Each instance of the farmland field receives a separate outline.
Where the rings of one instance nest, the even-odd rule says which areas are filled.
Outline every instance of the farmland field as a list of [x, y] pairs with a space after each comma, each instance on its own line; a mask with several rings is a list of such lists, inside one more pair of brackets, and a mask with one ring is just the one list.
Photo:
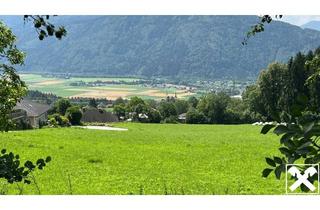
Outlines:
[[119, 97], [125, 98], [129, 98], [133, 96], [137, 96], [141, 97], [145, 99], [148, 98], [157, 99], [164, 98], [167, 96], [174, 96], [176, 92], [177, 98], [184, 98], [189, 96], [193, 94], [185, 90], [179, 90], [175, 88], [171, 87], [166, 88], [148, 87], [141, 85], [107, 84], [109, 85], [95, 87], [81, 86], [71, 86], [70, 83], [75, 82], [81, 81], [86, 82], [93, 82], [98, 80], [103, 81], [134, 81], [140, 79], [134, 78], [92, 78], [74, 77], [67, 79], [42, 76], [37, 74], [21, 74], [21, 79], [27, 83], [29, 90], [38, 90], [42, 92], [51, 93], [55, 94], [62, 97], [80, 97], [101, 98], [105, 98], [113, 100]]
[[[278, 138], [273, 134], [259, 135], [260, 127], [248, 125], [203, 125], [118, 123], [113, 126], [129, 128], [129, 131], [111, 131], [89, 130], [78, 128], [52, 128], [4, 133], [0, 134], [0, 147], [19, 154], [21, 158], [35, 160], [40, 157], [51, 156], [52, 160], [44, 170], [35, 173], [38, 189], [35, 184], [23, 186], [23, 194], [161, 194], [284, 194], [285, 190], [283, 176], [280, 181], [276, 180], [273, 175], [267, 179], [261, 178], [261, 172], [266, 166], [264, 157], [277, 154]], [[18, 194], [17, 186], [5, 184], [2, 180], [0, 184], [1, 192], [9, 194]]]

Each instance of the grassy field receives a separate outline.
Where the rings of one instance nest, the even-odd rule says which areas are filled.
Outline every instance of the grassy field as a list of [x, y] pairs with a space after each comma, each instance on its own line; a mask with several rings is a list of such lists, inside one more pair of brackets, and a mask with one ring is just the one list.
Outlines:
[[78, 78], [76, 77], [68, 79], [49, 77], [45, 77], [40, 75], [34, 74], [20, 74], [22, 80], [26, 82], [30, 90], [38, 90], [42, 92], [52, 93], [64, 97], [87, 97], [115, 99], [119, 97], [128, 98], [135, 96], [141, 97], [145, 99], [149, 98], [153, 99], [157, 99], [164, 98], [167, 96], [172, 96], [176, 93], [178, 98], [183, 98], [189, 96], [190, 94], [183, 90], [178, 90], [174, 88], [156, 88], [146, 87], [139, 85], [126, 85], [112, 84], [104, 86], [95, 87], [77, 86], [70, 86], [70, 83], [79, 81], [90, 82], [99, 80], [104, 81], [133, 81], [139, 79], [133, 78]]
[[[277, 154], [278, 139], [273, 135], [259, 135], [260, 127], [248, 125], [187, 125], [119, 123], [114, 126], [129, 128], [129, 131], [110, 131], [88, 130], [77, 128], [57, 128], [12, 132], [0, 134], [0, 147], [19, 154], [24, 158], [35, 160], [39, 157], [52, 156], [53, 160], [45, 170], [35, 174], [36, 179], [41, 194], [179, 194], [285, 194], [284, 179], [277, 181], [273, 175], [267, 179], [261, 178], [261, 172], [266, 166], [264, 157]], [[10, 194], [18, 193], [16, 185], [8, 185], [0, 182], [1, 191], [6, 191]], [[23, 194], [40, 194], [35, 184], [23, 187]]]

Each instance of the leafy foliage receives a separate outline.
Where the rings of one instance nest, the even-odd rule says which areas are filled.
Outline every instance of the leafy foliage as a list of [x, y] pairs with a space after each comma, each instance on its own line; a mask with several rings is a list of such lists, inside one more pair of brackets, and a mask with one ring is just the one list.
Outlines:
[[[318, 75], [320, 71], [320, 66], [318, 50], [313, 53], [309, 53], [306, 57], [299, 52], [295, 58], [296, 59], [291, 59], [288, 64], [289, 68], [289, 77], [285, 77], [289, 82], [288, 87], [294, 88], [294, 90], [288, 89], [284, 89], [289, 96], [290, 101], [283, 104], [288, 107], [283, 107], [274, 111], [272, 118], [277, 123], [272, 125], [266, 125], [262, 128], [261, 133], [266, 134], [272, 129], [274, 134], [281, 136], [280, 141], [281, 146], [278, 150], [282, 153], [282, 157], [275, 156], [271, 158], [266, 158], [266, 162], [270, 166], [262, 172], [262, 176], [267, 177], [273, 170], [277, 179], [280, 179], [281, 175], [285, 170], [286, 164], [291, 164], [302, 161], [306, 164], [318, 164], [320, 161], [320, 146], [319, 142], [320, 134], [320, 117], [318, 97], [319, 92], [316, 92], [319, 81]], [[317, 176], [313, 176], [308, 179], [312, 183], [317, 180]], [[301, 185], [301, 191], [309, 191], [309, 189]], [[289, 86], [293, 84], [295, 86]]]
[[70, 126], [70, 123], [67, 117], [61, 115], [57, 113], [53, 114], [48, 116], [49, 124], [50, 126], [55, 127], [61, 126], [62, 127]]
[[81, 110], [80, 107], [76, 106], [73, 106], [69, 107], [66, 111], [66, 116], [71, 124], [74, 125], [79, 125], [81, 124], [81, 120], [82, 116], [83, 115]]
[[64, 98], [63, 98], [59, 99], [59, 100], [55, 102], [54, 109], [56, 110], [53, 110], [57, 112], [61, 115], [65, 115], [68, 108], [72, 106], [69, 100]]
[[[248, 41], [248, 40], [251, 36], [255, 36], [256, 34], [264, 31], [265, 29], [265, 24], [268, 24], [272, 22], [273, 21], [273, 17], [269, 15], [264, 15], [260, 17], [260, 21], [256, 24], [252, 26], [251, 25], [251, 30], [248, 31], [246, 37], [242, 43], [244, 45], [246, 45]], [[282, 17], [282, 15], [276, 15], [275, 18], [277, 18], [281, 19]]]
[[39, 40], [43, 40], [45, 37], [56, 35], [54, 36], [58, 39], [62, 39], [63, 36], [66, 36], [67, 32], [63, 25], [62, 27], [61, 25], [57, 30], [56, 26], [49, 22], [50, 16], [51, 15], [24, 15], [24, 20], [25, 22], [32, 21], [34, 25], [34, 29], [35, 28], [38, 35]]
[[193, 108], [191, 108], [186, 114], [186, 123], [193, 124], [199, 124], [206, 123], [206, 118], [204, 114]]
[[18, 50], [15, 44], [16, 38], [9, 28], [7, 28], [4, 24], [0, 22], [0, 131], [6, 131], [13, 125], [9, 117], [11, 111], [16, 104], [19, 100], [26, 92], [26, 87], [24, 82], [20, 80], [20, 78], [17, 74], [13, 66], [8, 65], [8, 63], [14, 65], [22, 65], [25, 57], [24, 53]]
[[20, 156], [10, 152], [9, 153], [4, 149], [1, 150], [0, 159], [0, 178], [2, 178], [6, 179], [8, 183], [12, 184], [18, 182], [22, 182], [26, 184], [30, 184], [31, 182], [29, 175], [34, 171], [37, 169], [42, 170], [46, 165], [48, 163], [51, 161], [51, 157], [49, 156], [44, 159], [41, 158], [37, 160], [35, 164], [29, 160], [24, 163], [22, 167], [21, 165]]
[[[16, 38], [12, 31], [1, 22], [0, 23], [0, 131], [8, 131], [13, 122], [10, 118], [11, 113], [14, 107], [21, 98], [21, 97], [25, 95], [27, 89], [24, 82], [20, 80], [20, 78], [16, 72], [14, 66], [23, 64], [24, 62], [25, 54], [19, 50], [17, 48], [15, 44]], [[30, 160], [25, 162], [24, 166], [20, 166], [20, 157], [11, 152], [7, 153], [6, 149], [2, 149], [0, 157], [0, 178], [6, 179], [8, 183], [23, 182], [27, 184], [31, 183], [28, 177], [30, 173], [37, 168], [41, 170], [45, 167], [47, 163], [51, 161], [51, 157], [47, 156], [46, 160], [42, 159], [38, 159], [34, 165]]]
[[[277, 179], [280, 179], [282, 173], [284, 173], [286, 169], [286, 164], [292, 164], [303, 160], [305, 164], [318, 164], [320, 161], [320, 147], [319, 143], [320, 131], [320, 126], [319, 122], [320, 116], [317, 116], [317, 120], [304, 116], [288, 116], [291, 120], [287, 123], [275, 125], [265, 125], [262, 129], [261, 133], [265, 134], [273, 128], [274, 133], [281, 136], [280, 141], [281, 146], [279, 150], [283, 156], [279, 157], [275, 156], [271, 158], [266, 158], [266, 161], [269, 167], [263, 171], [262, 176], [267, 177], [273, 170], [275, 174]], [[317, 181], [317, 177], [312, 177], [308, 180], [312, 182]], [[301, 190], [308, 191], [308, 189], [302, 187]]]
[[199, 102], [198, 106], [198, 110], [206, 115], [209, 123], [224, 123], [226, 120], [226, 112], [228, 104], [230, 100], [230, 97], [223, 93], [220, 93], [216, 94], [208, 94], [204, 96], [203, 97]]
[[[320, 87], [319, 82], [320, 77], [318, 75], [320, 63], [320, 50], [316, 49], [314, 52], [310, 51], [307, 54], [297, 53], [295, 57], [290, 58], [287, 64], [275, 63], [270, 64], [267, 68], [261, 72], [255, 85], [249, 86], [243, 94], [243, 100], [248, 106], [250, 111], [254, 113], [262, 119], [269, 120], [275, 119], [276, 114], [282, 121], [285, 116], [284, 112], [294, 116], [302, 106], [306, 106], [305, 109], [316, 112], [320, 112]], [[307, 104], [303, 104], [305, 100], [308, 100]]]

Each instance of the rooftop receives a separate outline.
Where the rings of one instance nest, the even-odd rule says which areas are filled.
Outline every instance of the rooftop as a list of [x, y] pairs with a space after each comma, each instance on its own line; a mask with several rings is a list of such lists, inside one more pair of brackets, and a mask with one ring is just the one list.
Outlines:
[[17, 103], [17, 105], [13, 108], [16, 109], [21, 109], [26, 111], [27, 112], [27, 116], [39, 116], [44, 113], [48, 111], [50, 108], [50, 106], [49, 105], [37, 103], [29, 100], [24, 99]]

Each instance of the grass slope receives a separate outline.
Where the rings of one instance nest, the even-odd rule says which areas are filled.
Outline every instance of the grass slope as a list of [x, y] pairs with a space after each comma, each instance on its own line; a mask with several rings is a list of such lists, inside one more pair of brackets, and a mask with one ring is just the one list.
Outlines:
[[[0, 148], [5, 148], [18, 154], [22, 157], [34, 160], [39, 157], [52, 156], [53, 160], [45, 170], [35, 174], [41, 194], [195, 194], [284, 194], [284, 180], [278, 181], [273, 177], [266, 179], [261, 178], [261, 172], [266, 166], [264, 157], [277, 153], [277, 138], [273, 135], [259, 135], [260, 127], [248, 125], [181, 125], [159, 124], [139, 124], [129, 123], [115, 125], [129, 128], [129, 131], [124, 132], [89, 130], [76, 128], [42, 129], [38, 130], [11, 132], [0, 134]], [[39, 194], [36, 185], [24, 186], [23, 194]], [[1, 185], [2, 191], [7, 189], [9, 194], [17, 194], [16, 185]]]

